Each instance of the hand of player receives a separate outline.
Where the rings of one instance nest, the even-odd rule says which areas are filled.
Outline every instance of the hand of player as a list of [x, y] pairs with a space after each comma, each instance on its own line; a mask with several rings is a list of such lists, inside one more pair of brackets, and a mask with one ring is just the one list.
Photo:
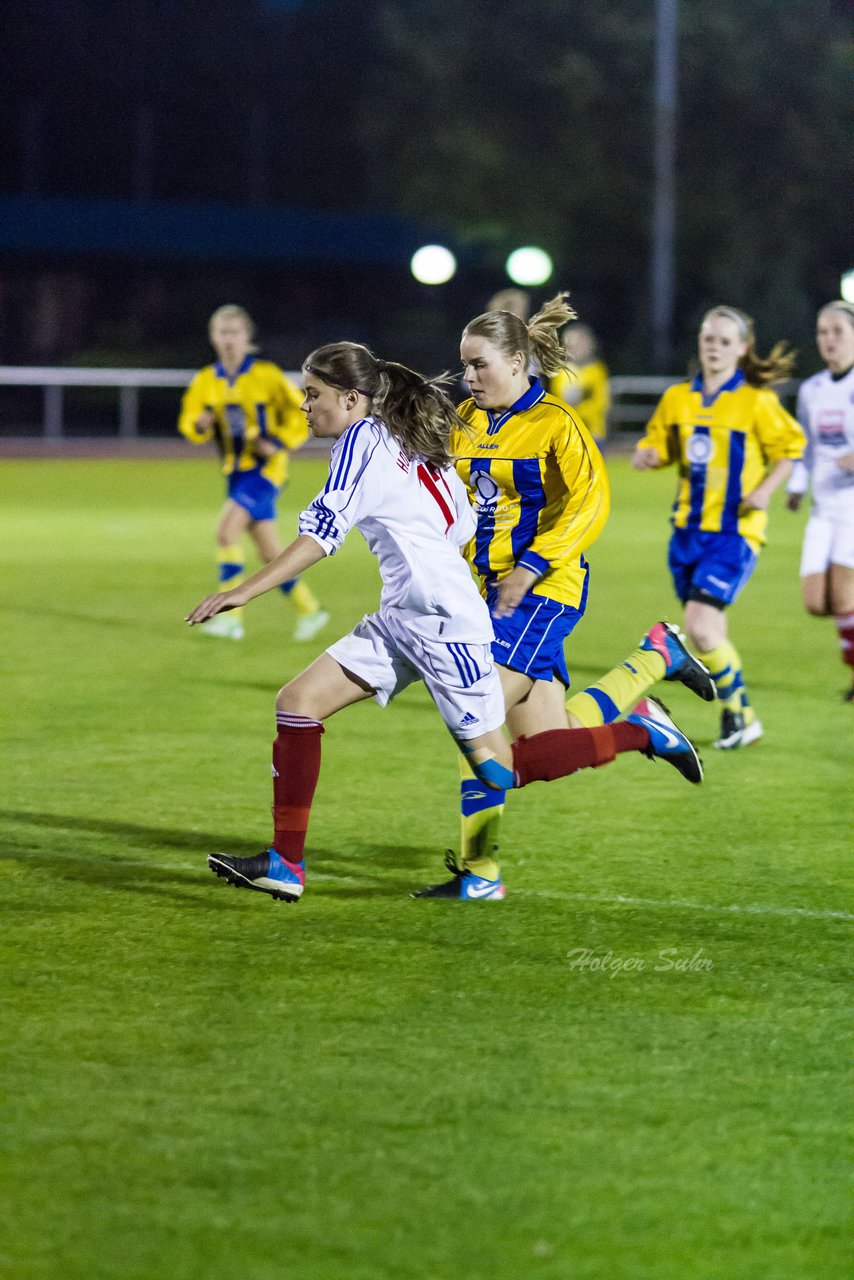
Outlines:
[[854, 473], [854, 452], [850, 452], [840, 456], [835, 459], [837, 467], [848, 473]]
[[786, 506], [789, 511], [794, 512], [798, 511], [802, 502], [803, 494], [799, 493], [788, 493], [786, 500]]
[[189, 625], [195, 625], [205, 622], [219, 613], [242, 606], [246, 602], [239, 588], [234, 588], [228, 591], [215, 593], [207, 597], [194, 608], [185, 618]]
[[493, 616], [497, 618], [509, 617], [530, 589], [538, 580], [538, 575], [532, 571], [517, 565], [498, 585], [496, 601], [493, 610]]
[[754, 511], [767, 511], [769, 503], [769, 499], [770, 495], [760, 485], [750, 493], [743, 497], [739, 507], [739, 515], [747, 515]]
[[267, 459], [277, 452], [276, 446], [269, 440], [264, 438], [260, 438], [253, 444], [253, 451], [258, 458]]
[[656, 469], [660, 463], [660, 458], [657, 450], [650, 446], [645, 447], [637, 447], [632, 459], [632, 464], [634, 468], [639, 470]]
[[212, 430], [215, 422], [215, 414], [209, 409], [205, 409], [200, 413], [195, 422], [196, 429], [200, 432], [207, 432]]

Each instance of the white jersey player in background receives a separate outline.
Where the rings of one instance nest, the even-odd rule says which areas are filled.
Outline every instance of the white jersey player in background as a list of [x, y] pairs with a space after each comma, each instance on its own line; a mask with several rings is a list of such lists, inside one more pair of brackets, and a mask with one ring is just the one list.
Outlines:
[[[323, 722], [342, 708], [372, 697], [382, 706], [413, 681], [424, 681], [450, 732], [483, 786], [502, 790], [562, 777], [579, 769], [609, 763], [618, 752], [635, 751], [668, 759], [690, 782], [701, 782], [703, 769], [694, 748], [654, 700], [645, 701], [624, 721], [589, 729], [558, 729], [510, 743], [503, 729], [505, 710], [501, 683], [491, 655], [493, 624], [460, 550], [475, 534], [476, 520], [448, 449], [452, 430], [466, 430], [440, 385], [398, 364], [381, 361], [360, 344], [340, 343], [319, 348], [304, 362], [304, 412], [313, 435], [334, 440], [327, 484], [300, 516], [298, 538], [265, 567], [237, 587], [207, 597], [186, 617], [191, 626], [243, 605], [337, 551], [350, 529], [358, 528], [378, 560], [382, 581], [381, 606], [280, 690], [277, 700], [277, 736], [273, 746], [274, 837], [271, 846], [253, 859], [211, 854], [209, 868], [233, 885], [260, 890], [279, 900], [298, 901], [305, 884], [304, 847], [311, 805], [319, 774]], [[479, 901], [504, 897], [504, 886], [462, 871], [460, 897]], [[404, 777], [418, 762], [405, 759], [399, 763]]]
[[854, 304], [836, 300], [820, 310], [817, 323], [817, 347], [828, 368], [801, 383], [796, 413], [809, 441], [802, 461], [796, 462], [787, 486], [789, 510], [796, 511], [808, 487], [812, 493], [812, 510], [805, 532], [800, 570], [805, 608], [814, 616], [833, 616], [837, 628], [843, 662], [851, 669], [852, 683], [843, 698], [854, 703]]

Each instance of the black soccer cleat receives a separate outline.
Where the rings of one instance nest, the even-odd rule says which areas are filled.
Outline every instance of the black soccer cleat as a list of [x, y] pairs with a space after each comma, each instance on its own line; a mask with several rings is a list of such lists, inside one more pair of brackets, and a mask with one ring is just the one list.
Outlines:
[[684, 733], [677, 727], [668, 714], [668, 709], [657, 699], [649, 697], [642, 700], [626, 718], [627, 722], [640, 725], [647, 730], [650, 740], [649, 745], [641, 752], [650, 759], [661, 758], [671, 764], [691, 783], [700, 784], [704, 777], [702, 761], [694, 746]]
[[252, 889], [266, 893], [277, 901], [298, 902], [304, 890], [305, 874], [304, 863], [288, 864], [275, 850], [269, 849], [254, 857], [244, 859], [231, 857], [223, 854], [209, 855], [207, 861], [211, 871], [235, 887]]
[[641, 650], [655, 651], [661, 655], [666, 665], [664, 680], [682, 682], [688, 689], [704, 700], [713, 702], [717, 697], [717, 691], [710, 673], [703, 663], [690, 653], [685, 643], [685, 638], [675, 625], [663, 621], [655, 624], [646, 634], [640, 645]]

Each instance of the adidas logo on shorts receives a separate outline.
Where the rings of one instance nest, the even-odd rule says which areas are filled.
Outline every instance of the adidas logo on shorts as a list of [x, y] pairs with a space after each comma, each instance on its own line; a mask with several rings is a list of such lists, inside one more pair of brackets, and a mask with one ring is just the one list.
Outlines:
[[467, 728], [477, 723], [478, 723], [478, 718], [474, 716], [470, 713], [466, 713], [460, 722], [458, 727], [461, 729]]

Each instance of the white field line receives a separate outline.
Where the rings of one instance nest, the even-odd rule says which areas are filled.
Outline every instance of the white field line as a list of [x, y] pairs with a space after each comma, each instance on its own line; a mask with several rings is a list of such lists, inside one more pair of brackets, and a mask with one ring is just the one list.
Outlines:
[[765, 915], [783, 917], [854, 921], [854, 914], [835, 910], [819, 910], [790, 906], [781, 906], [757, 904], [713, 904], [674, 899], [663, 900], [617, 895], [595, 895], [583, 893], [568, 893], [557, 891], [516, 889], [512, 891], [515, 896], [533, 897], [593, 904], [629, 907], [646, 907], [660, 909], [688, 910], [724, 914]]

